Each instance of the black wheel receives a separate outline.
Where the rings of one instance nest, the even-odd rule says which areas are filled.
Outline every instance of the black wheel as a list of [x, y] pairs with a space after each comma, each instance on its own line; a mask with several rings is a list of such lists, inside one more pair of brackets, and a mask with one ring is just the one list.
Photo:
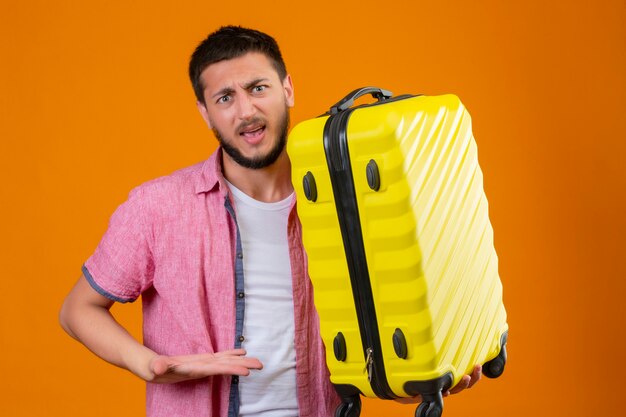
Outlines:
[[426, 417], [426, 413], [428, 408], [428, 404], [430, 403], [422, 402], [417, 408], [415, 412], [415, 417]]
[[443, 411], [441, 406], [434, 402], [422, 402], [416, 410], [415, 415], [417, 417], [441, 417]]
[[496, 378], [502, 375], [506, 364], [506, 360], [507, 356], [506, 351], [506, 345], [504, 344], [501, 349], [497, 357], [485, 363], [482, 368], [482, 371], [485, 376], [491, 378]]
[[361, 409], [361, 401], [359, 396], [347, 402], [342, 402], [337, 408], [335, 413], [335, 417], [359, 417]]
[[344, 403], [342, 402], [337, 408], [335, 412], [335, 417], [343, 417], [346, 415], [347, 409], [349, 405], [348, 403]]

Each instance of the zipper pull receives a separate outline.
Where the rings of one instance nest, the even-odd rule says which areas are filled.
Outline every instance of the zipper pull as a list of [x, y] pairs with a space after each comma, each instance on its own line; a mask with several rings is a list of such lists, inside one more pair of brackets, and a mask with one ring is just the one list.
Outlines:
[[368, 376], [368, 380], [370, 383], [372, 379], [373, 369], [373, 349], [371, 348], [367, 348], [366, 351], [366, 360], [365, 367], [363, 371], [364, 373], [367, 372]]

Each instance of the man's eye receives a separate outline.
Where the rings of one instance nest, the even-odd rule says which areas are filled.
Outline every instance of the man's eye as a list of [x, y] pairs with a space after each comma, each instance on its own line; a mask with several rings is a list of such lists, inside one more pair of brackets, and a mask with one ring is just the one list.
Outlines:
[[253, 91], [256, 92], [261, 92], [265, 90], [266, 88], [266, 86], [264, 85], [259, 85], [254, 87], [253, 86]]
[[231, 100], [231, 97], [228, 95], [224, 95], [226, 96], [223, 96], [218, 99], [218, 103], [225, 103]]

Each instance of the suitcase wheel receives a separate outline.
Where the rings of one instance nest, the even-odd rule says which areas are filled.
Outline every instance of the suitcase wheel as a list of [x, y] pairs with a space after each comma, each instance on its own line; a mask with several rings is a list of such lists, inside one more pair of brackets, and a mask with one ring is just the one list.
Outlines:
[[[422, 393], [422, 402], [417, 408], [415, 412], [415, 417], [441, 417], [443, 410], [443, 398], [441, 388], [439, 388], [434, 392], [426, 393]], [[447, 385], [444, 385], [443, 389], [447, 389]]]
[[443, 409], [442, 404], [438, 404], [437, 402], [422, 402], [417, 408], [415, 413], [415, 417], [441, 417]]
[[502, 375], [505, 367], [506, 361], [506, 349], [504, 345], [497, 357], [485, 363], [482, 368], [482, 371], [485, 376], [489, 378], [496, 378]]
[[502, 338], [500, 351], [497, 357], [485, 363], [482, 368], [482, 371], [485, 376], [489, 378], [496, 378], [500, 376], [503, 372], [506, 364], [507, 356], [506, 347], [507, 337], [507, 333], [505, 333]]
[[360, 396], [356, 395], [357, 396], [351, 397], [340, 404], [336, 410], [335, 417], [359, 417], [361, 409], [361, 403]]

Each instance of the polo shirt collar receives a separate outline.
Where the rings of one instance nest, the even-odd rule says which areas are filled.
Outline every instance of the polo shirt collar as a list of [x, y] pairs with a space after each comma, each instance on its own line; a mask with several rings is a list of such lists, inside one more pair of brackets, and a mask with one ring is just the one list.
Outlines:
[[[226, 198], [228, 197], [230, 191], [226, 183], [222, 168], [222, 150], [221, 146], [204, 162], [199, 174], [196, 179], [195, 188], [196, 194], [207, 193], [217, 189]], [[296, 199], [294, 198], [289, 209], [292, 210], [296, 205]]]
[[228, 188], [226, 184], [222, 169], [222, 148], [218, 147], [216, 151], [204, 162], [201, 170], [196, 179], [195, 186], [195, 191], [197, 194], [210, 192], [217, 189], [225, 196], [228, 194]]

